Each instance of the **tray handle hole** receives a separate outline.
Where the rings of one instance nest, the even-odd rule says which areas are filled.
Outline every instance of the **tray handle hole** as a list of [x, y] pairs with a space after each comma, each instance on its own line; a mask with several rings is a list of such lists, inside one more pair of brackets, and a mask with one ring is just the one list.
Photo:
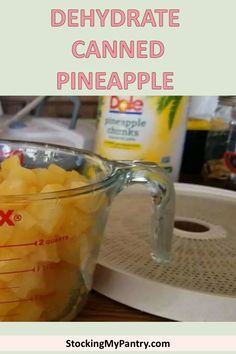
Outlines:
[[203, 233], [209, 231], [209, 228], [206, 226], [202, 224], [196, 222], [184, 220], [175, 220], [175, 222], [174, 227], [177, 229], [188, 232]]

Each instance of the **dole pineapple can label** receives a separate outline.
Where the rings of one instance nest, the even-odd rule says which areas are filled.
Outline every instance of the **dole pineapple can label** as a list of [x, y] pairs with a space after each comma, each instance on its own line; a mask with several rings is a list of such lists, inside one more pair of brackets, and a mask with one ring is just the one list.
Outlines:
[[115, 160], [141, 160], [153, 162], [168, 170], [172, 176], [174, 181], [178, 179], [186, 131], [186, 113], [188, 98], [183, 96], [161, 96], [157, 97], [129, 96], [100, 97], [98, 112], [98, 123], [95, 149], [96, 153], [108, 159]]

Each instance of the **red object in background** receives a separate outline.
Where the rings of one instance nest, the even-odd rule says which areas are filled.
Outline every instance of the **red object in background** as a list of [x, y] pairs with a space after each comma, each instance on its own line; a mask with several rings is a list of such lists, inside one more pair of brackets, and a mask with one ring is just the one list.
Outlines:
[[236, 173], [236, 152], [226, 152], [224, 155], [224, 162], [226, 166], [231, 172]]

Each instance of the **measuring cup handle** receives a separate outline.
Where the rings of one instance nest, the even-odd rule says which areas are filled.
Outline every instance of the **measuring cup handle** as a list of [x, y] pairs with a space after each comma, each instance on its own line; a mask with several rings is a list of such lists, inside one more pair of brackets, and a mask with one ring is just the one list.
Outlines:
[[164, 263], [169, 261], [171, 245], [173, 233], [174, 223], [175, 195], [174, 186], [167, 172], [162, 169], [155, 164], [136, 161], [133, 162], [120, 161], [116, 163], [118, 171], [122, 170], [123, 179], [123, 183], [120, 191], [126, 187], [138, 183], [145, 184], [152, 197], [153, 205], [153, 210], [151, 220], [151, 222], [152, 257], [159, 263]]

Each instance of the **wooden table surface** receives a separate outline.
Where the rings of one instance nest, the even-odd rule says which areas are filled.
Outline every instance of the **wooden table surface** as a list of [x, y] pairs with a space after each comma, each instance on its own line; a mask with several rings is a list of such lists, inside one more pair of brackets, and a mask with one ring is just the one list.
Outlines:
[[82, 311], [79, 315], [76, 321], [85, 322], [89, 321], [94, 322], [108, 322], [106, 321], [115, 322], [140, 322], [155, 321], [160, 322], [167, 321], [169, 322], [170, 320], [151, 315], [129, 307], [121, 304], [102, 295], [94, 291], [92, 291], [89, 295], [87, 303]]

